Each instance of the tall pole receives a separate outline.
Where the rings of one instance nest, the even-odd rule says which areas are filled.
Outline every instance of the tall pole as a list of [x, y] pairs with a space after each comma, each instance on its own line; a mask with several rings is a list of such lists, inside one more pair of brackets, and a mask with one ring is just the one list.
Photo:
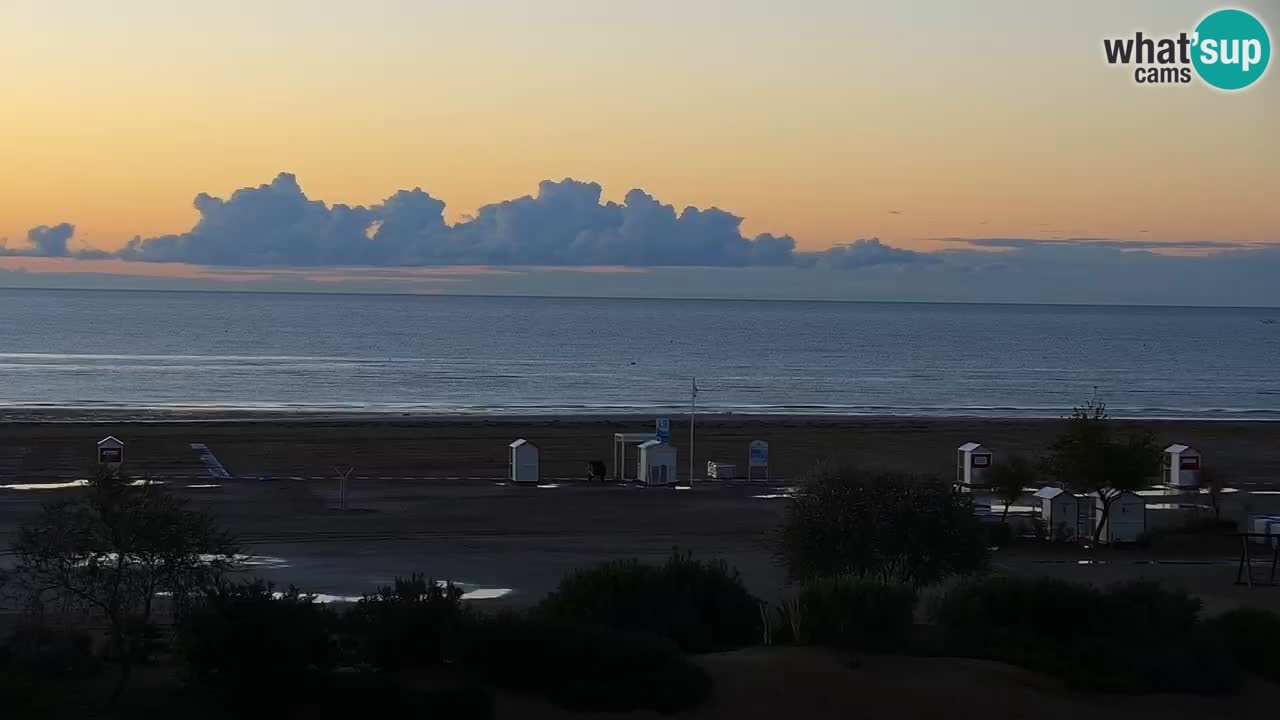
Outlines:
[[689, 482], [691, 487], [694, 480], [694, 469], [695, 465], [694, 456], [694, 446], [695, 437], [694, 432], [696, 412], [696, 400], [697, 394], [696, 377], [693, 377], [691, 384], [690, 434], [689, 463]]

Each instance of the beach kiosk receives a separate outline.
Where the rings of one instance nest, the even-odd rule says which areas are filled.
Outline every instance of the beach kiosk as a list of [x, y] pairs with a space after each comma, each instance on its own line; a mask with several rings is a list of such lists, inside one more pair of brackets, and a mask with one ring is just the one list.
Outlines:
[[1040, 513], [1045, 525], [1048, 538], [1056, 542], [1072, 542], [1079, 539], [1088, 526], [1080, 524], [1080, 500], [1076, 495], [1061, 488], [1048, 486], [1040, 489], [1034, 496], [1040, 504]]
[[[1123, 491], [1112, 502], [1099, 538], [1100, 542], [1105, 544], [1120, 543], [1137, 542], [1146, 530], [1146, 501], [1134, 492]], [[1103, 500], [1095, 496], [1094, 528], [1104, 522]]]
[[97, 460], [99, 465], [113, 471], [119, 468], [124, 463], [124, 443], [113, 436], [109, 436], [97, 442]]
[[957, 450], [957, 476], [956, 483], [961, 489], [966, 491], [987, 486], [987, 475], [992, 462], [992, 453], [979, 443], [969, 442], [960, 446]]
[[677, 454], [675, 447], [657, 439], [651, 439], [638, 445], [639, 455], [639, 463], [638, 468], [641, 472], [642, 483], [649, 486], [672, 485], [677, 482], [676, 468]]
[[1173, 488], [1199, 488], [1201, 479], [1201, 455], [1195, 448], [1182, 444], [1174, 444], [1167, 447], [1164, 451], [1162, 466], [1162, 481], [1164, 485]]
[[516, 484], [536, 484], [540, 482], [539, 456], [538, 448], [530, 442], [522, 438], [515, 441], [509, 445], [510, 453], [510, 481]]

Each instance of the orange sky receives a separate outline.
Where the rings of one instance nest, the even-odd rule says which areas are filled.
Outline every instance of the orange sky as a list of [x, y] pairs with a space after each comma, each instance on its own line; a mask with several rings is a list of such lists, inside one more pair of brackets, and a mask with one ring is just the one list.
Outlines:
[[[132, 236], [186, 231], [197, 218], [190, 201], [198, 191], [219, 195], [293, 171], [312, 199], [372, 204], [401, 188], [420, 186], [448, 203], [452, 221], [484, 204], [536, 191], [539, 179], [571, 177], [600, 182], [610, 200], [637, 186], [672, 204], [721, 207], [746, 217], [746, 232], [789, 233], [808, 251], [862, 236], [922, 249], [939, 236], [1097, 237], [1280, 242], [1280, 87], [1275, 68], [1254, 89], [1231, 95], [1199, 87], [1142, 87], [1100, 57], [1103, 36], [1186, 30], [1217, 4], [1202, 2], [1042, 4], [996, 0], [926, 8], [815, 0], [794, 3], [656, 2], [640, 7], [558, 0], [532, 5], [511, 0], [448, 3], [315, 1], [306, 13], [239, 0], [216, 4], [8, 0], [0, 18], [0, 235], [16, 246], [31, 225], [74, 222], [81, 242], [111, 250]], [[1238, 3], [1280, 28], [1276, 2]]]

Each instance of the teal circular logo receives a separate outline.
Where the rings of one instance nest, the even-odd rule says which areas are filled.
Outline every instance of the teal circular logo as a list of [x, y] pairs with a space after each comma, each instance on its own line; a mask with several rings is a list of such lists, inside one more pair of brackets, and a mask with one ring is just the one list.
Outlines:
[[1269, 35], [1261, 22], [1250, 13], [1235, 9], [1222, 9], [1214, 12], [1204, 18], [1195, 29], [1194, 47], [1192, 60], [1197, 73], [1208, 84], [1221, 90], [1238, 90], [1250, 86], [1262, 76], [1268, 66], [1271, 52]]

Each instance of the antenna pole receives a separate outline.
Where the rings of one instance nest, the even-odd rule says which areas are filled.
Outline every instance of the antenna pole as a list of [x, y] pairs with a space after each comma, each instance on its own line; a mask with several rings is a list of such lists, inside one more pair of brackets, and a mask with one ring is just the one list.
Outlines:
[[689, 485], [693, 486], [695, 461], [694, 462], [695, 434], [696, 402], [697, 392], [696, 377], [693, 377], [691, 384], [690, 432], [689, 465]]

